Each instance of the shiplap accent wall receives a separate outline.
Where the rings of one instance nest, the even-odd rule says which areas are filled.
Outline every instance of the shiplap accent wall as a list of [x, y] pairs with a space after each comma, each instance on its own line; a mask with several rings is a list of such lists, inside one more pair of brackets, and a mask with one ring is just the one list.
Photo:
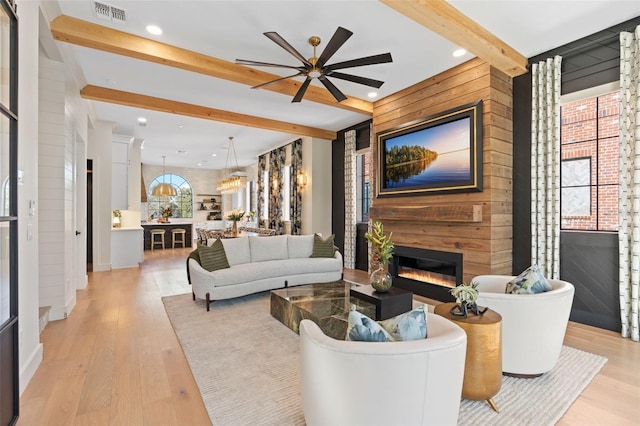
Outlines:
[[74, 307], [76, 298], [74, 286], [71, 279], [72, 273], [72, 242], [70, 234], [73, 225], [73, 133], [68, 127], [65, 118], [65, 73], [64, 64], [40, 57], [39, 66], [39, 132], [38, 155], [38, 185], [39, 271], [40, 290], [39, 295], [40, 306], [50, 306], [49, 320], [63, 319]]
[[[461, 222], [447, 221], [446, 214], [434, 220], [427, 220], [416, 217], [410, 220], [394, 218], [392, 214], [382, 218], [386, 232], [393, 232], [394, 243], [398, 245], [462, 253], [464, 281], [469, 282], [475, 275], [488, 274], [510, 274], [512, 270], [512, 148], [512, 79], [479, 59], [473, 59], [457, 67], [453, 68], [374, 103], [373, 120], [374, 134], [395, 127], [479, 100], [483, 100], [483, 191], [475, 193], [374, 198], [372, 206], [378, 211], [399, 206], [453, 206], [452, 211], [461, 206], [482, 206], [482, 218], [480, 222]], [[377, 140], [373, 138], [373, 159], [377, 158]], [[374, 160], [373, 175], [374, 189], [377, 170]], [[372, 220], [380, 219], [372, 214]]]

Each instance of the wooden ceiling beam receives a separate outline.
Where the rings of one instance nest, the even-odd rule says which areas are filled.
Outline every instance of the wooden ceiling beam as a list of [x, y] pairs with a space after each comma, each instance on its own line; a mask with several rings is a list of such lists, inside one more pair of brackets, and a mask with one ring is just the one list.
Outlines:
[[327, 130], [301, 125], [253, 116], [170, 100], [145, 95], [122, 91], [91, 85], [87, 85], [81, 89], [80, 94], [82, 98], [92, 100], [175, 114], [215, 121], [258, 128], [286, 133], [323, 139], [332, 141], [336, 139], [336, 131]]
[[[57, 40], [102, 51], [156, 63], [206, 75], [251, 86], [257, 85], [282, 77], [276, 75], [163, 43], [141, 37], [64, 15], [60, 15], [53, 20], [50, 26], [53, 37]], [[352, 96], [339, 103], [335, 99], [326, 89], [310, 85], [304, 97], [305, 100], [372, 116], [373, 103]], [[262, 88], [268, 90], [294, 97], [302, 83], [292, 79], [288, 79]]]
[[422, 25], [446, 39], [465, 49], [511, 77], [515, 77], [527, 73], [527, 59], [511, 47], [474, 21], [463, 14], [444, 0], [380, 0], [381, 2]]

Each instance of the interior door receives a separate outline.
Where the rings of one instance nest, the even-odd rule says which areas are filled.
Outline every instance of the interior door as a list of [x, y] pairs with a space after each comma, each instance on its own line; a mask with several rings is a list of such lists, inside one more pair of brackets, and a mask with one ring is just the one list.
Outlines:
[[17, 236], [18, 227], [17, 206], [18, 173], [17, 166], [17, 33], [17, 18], [13, 3], [6, 0], [0, 0], [0, 72], [3, 83], [0, 89], [0, 150], [0, 332], [0, 425], [15, 424], [19, 413], [19, 353], [18, 302], [17, 298], [18, 288], [18, 259]]

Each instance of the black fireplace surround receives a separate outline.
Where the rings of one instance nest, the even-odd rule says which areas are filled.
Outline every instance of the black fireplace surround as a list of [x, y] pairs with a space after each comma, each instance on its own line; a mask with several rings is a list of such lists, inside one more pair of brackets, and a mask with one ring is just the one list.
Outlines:
[[[462, 284], [463, 274], [463, 255], [459, 253], [446, 252], [412, 247], [396, 246], [392, 260], [389, 267], [389, 272], [392, 276], [393, 285], [411, 291], [415, 294], [432, 299], [444, 302], [451, 302], [456, 300], [450, 293], [452, 287]], [[408, 278], [400, 275], [406, 270], [418, 272], [424, 271], [434, 273], [449, 281], [447, 285], [441, 285], [419, 279]]]

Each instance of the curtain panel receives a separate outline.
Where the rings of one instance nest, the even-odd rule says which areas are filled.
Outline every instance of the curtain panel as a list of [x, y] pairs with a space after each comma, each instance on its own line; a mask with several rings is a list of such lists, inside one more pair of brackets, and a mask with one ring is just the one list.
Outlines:
[[282, 200], [284, 185], [284, 168], [286, 157], [286, 147], [280, 147], [270, 152], [270, 163], [269, 170], [271, 182], [269, 182], [270, 187], [269, 210], [269, 228], [275, 230], [277, 235], [281, 235], [284, 233], [283, 212], [283, 205]]
[[356, 189], [357, 168], [356, 163], [356, 130], [350, 130], [345, 133], [344, 177], [345, 185], [345, 197], [344, 252], [344, 267], [350, 269], [355, 269], [356, 231], [357, 210]]
[[290, 185], [290, 210], [291, 234], [294, 235], [301, 235], [302, 219], [302, 193], [298, 185], [297, 179], [299, 174], [303, 173], [302, 164], [302, 139], [298, 139], [291, 144], [291, 162]]
[[258, 180], [257, 184], [258, 192], [257, 190], [258, 196], [257, 204], [258, 210], [258, 220], [262, 225], [263, 218], [268, 218], [268, 213], [265, 209], [264, 197], [265, 191], [269, 188], [265, 188], [264, 181], [264, 175], [266, 171], [266, 154], [258, 156]]
[[559, 279], [560, 198], [560, 113], [561, 57], [557, 56], [532, 65], [532, 81], [531, 170], [531, 187], [532, 191], [531, 204], [532, 265], [538, 265], [545, 276], [554, 279]]
[[640, 95], [640, 25], [632, 33], [623, 31], [620, 35], [620, 88], [621, 100], [619, 121], [620, 125], [620, 150], [619, 165], [620, 169], [619, 206], [619, 286], [621, 317], [621, 333], [623, 337], [629, 337], [636, 342], [640, 340], [639, 324], [640, 320], [639, 304], [640, 258]]

